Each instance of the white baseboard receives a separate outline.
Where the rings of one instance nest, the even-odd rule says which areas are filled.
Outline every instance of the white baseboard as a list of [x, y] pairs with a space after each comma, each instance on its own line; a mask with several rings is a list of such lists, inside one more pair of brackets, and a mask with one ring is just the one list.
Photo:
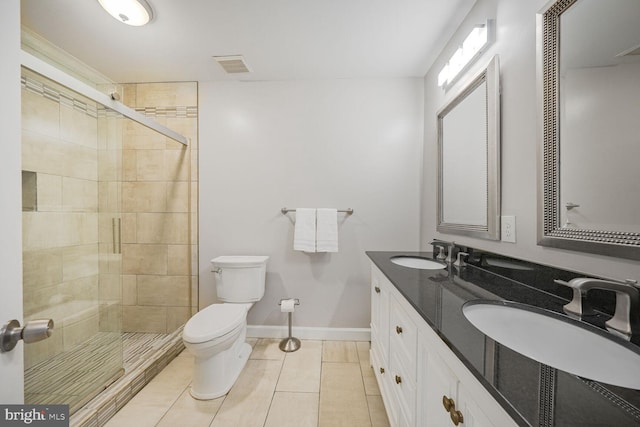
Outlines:
[[[370, 328], [333, 328], [311, 327], [292, 327], [292, 336], [300, 339], [319, 340], [370, 341]], [[288, 326], [273, 326], [247, 325], [247, 337], [258, 338], [284, 338], [288, 336]]]

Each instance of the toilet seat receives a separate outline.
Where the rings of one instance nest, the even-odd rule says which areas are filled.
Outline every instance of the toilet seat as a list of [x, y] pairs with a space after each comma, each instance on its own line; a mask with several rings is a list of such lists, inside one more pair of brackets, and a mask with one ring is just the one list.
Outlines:
[[196, 344], [209, 341], [223, 336], [235, 330], [245, 322], [247, 312], [247, 308], [245, 304], [213, 304], [195, 314], [186, 324], [183, 331], [183, 341]]

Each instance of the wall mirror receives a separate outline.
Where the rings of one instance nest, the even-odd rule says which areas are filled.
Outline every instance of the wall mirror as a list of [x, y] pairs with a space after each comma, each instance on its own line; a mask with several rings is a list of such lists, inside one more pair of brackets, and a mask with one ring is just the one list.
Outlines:
[[640, 145], [640, 0], [558, 0], [550, 2], [537, 16], [538, 38], [538, 66], [541, 142], [538, 243], [542, 245], [634, 259], [640, 259]]
[[437, 231], [444, 233], [459, 234], [480, 238], [495, 240], [500, 239], [500, 120], [499, 65], [498, 57], [494, 56], [486, 67], [476, 76], [437, 113], [438, 151], [438, 181], [437, 204], [438, 214]]

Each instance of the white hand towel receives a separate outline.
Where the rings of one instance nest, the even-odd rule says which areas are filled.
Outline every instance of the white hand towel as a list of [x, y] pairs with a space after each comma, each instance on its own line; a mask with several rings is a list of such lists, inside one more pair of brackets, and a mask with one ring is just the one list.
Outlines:
[[316, 243], [316, 252], [338, 252], [338, 238], [337, 215], [337, 209], [333, 208], [323, 208], [321, 209], [317, 209]]
[[316, 252], [316, 209], [306, 208], [296, 208], [296, 214], [294, 232], [294, 250], [309, 252]]

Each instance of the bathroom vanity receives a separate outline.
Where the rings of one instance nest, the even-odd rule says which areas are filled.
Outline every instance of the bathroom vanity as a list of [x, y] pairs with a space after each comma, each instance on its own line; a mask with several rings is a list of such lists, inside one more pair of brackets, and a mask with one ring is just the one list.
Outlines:
[[[445, 266], [441, 269], [421, 269], [394, 264], [391, 257], [405, 255], [434, 259], [429, 253], [366, 252], [371, 260], [371, 344], [370, 361], [375, 373], [391, 426], [443, 426], [456, 425], [480, 427], [491, 426], [640, 426], [640, 391], [603, 384], [553, 368], [512, 350], [484, 335], [464, 317], [462, 306], [471, 301], [525, 304], [564, 316], [562, 308], [571, 298], [571, 291], [553, 283], [554, 279], [570, 280], [579, 274], [476, 251], [470, 257], [469, 265], [462, 267]], [[616, 300], [607, 291], [591, 296], [599, 312], [586, 320], [600, 329], [611, 313]], [[626, 346], [640, 353], [636, 336]], [[640, 375], [640, 366], [628, 375]], [[601, 363], [616, 363], [610, 359]]]

